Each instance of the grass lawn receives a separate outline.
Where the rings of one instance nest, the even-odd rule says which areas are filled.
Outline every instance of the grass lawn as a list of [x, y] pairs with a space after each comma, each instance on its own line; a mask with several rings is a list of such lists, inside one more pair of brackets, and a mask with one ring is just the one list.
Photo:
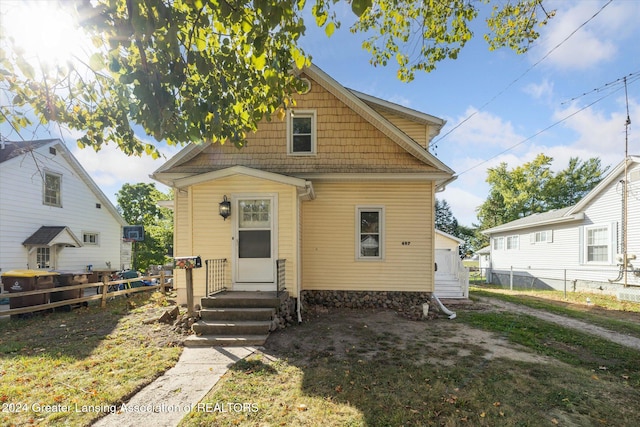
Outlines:
[[272, 334], [264, 350], [237, 364], [222, 379], [203, 401], [212, 407], [222, 402], [246, 402], [256, 410], [193, 412], [182, 421], [182, 426], [288, 425], [305, 426], [481, 426], [600, 425], [635, 426], [640, 418], [640, 353], [604, 340], [523, 315], [501, 313], [472, 307], [457, 310], [458, 318], [454, 321], [439, 319], [423, 322], [408, 321], [388, 311], [353, 312], [335, 310], [307, 318], [307, 323]]
[[104, 310], [96, 305], [65, 312], [36, 315], [28, 319], [0, 320], [0, 403], [2, 407], [0, 414], [0, 425], [67, 425], [76, 426], [87, 425], [104, 411], [112, 405], [119, 405], [144, 386], [175, 364], [181, 351], [179, 344], [183, 337], [165, 324], [144, 322], [165, 312], [168, 302], [163, 294], [137, 293], [129, 298], [120, 297], [110, 302]]
[[[390, 310], [329, 310], [317, 308], [305, 313], [303, 324], [273, 332], [263, 349], [233, 365], [198, 406], [180, 422], [182, 426], [534, 426], [546, 425], [587, 426], [636, 426], [640, 415], [640, 352], [519, 313], [499, 312], [486, 304], [476, 303], [454, 308], [458, 315], [456, 319], [437, 318], [426, 321], [409, 321]], [[89, 425], [99, 414], [75, 411], [75, 404], [96, 407], [119, 404], [174, 364], [180, 353], [179, 343], [184, 337], [167, 326], [145, 321], [161, 314], [169, 303], [160, 293], [113, 300], [106, 309], [92, 307], [67, 313], [53, 313], [24, 320], [0, 322], [0, 425]], [[595, 322], [613, 318], [612, 328], [631, 332], [640, 321], [640, 311], [609, 301], [586, 306], [584, 302], [500, 292], [500, 298], [575, 317]], [[472, 297], [495, 291], [473, 290]], [[65, 405], [74, 410], [54, 412]]]

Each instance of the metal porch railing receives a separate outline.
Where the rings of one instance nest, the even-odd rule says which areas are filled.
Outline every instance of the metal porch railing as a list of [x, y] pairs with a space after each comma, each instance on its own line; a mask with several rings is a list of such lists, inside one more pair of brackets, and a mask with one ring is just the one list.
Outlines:
[[211, 259], [205, 261], [206, 269], [206, 295], [208, 296], [222, 291], [226, 289], [226, 268], [227, 258], [223, 259]]
[[278, 259], [276, 262], [277, 272], [276, 291], [276, 295], [278, 298], [281, 292], [286, 289], [286, 259]]

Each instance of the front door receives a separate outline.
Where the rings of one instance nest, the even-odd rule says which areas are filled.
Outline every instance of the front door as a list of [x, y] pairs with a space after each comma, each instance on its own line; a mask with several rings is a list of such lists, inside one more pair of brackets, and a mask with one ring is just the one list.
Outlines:
[[267, 197], [238, 197], [235, 204], [236, 212], [235, 254], [235, 288], [249, 290], [273, 290], [273, 285], [275, 281], [275, 265], [274, 256], [276, 245], [274, 237], [275, 211], [275, 196]]

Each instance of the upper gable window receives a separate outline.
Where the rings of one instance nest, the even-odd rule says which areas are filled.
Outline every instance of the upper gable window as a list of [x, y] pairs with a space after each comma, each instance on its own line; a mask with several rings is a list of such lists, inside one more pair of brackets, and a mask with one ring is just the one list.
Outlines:
[[54, 173], [45, 171], [44, 174], [43, 199], [43, 203], [48, 206], [61, 207], [61, 184], [62, 176]]
[[292, 155], [314, 155], [316, 152], [316, 112], [311, 110], [294, 110], [289, 113], [287, 123], [287, 139], [288, 153]]

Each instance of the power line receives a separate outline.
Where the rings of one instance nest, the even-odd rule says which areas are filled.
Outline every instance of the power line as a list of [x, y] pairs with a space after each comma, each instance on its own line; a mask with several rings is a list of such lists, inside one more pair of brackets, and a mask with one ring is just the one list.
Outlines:
[[430, 148], [445, 138], [477, 114], [494, 101], [543, 61], [551, 55], [556, 50], [570, 38], [602, 12], [614, 0], [610, 0], [605, 4], [593, 15], [579, 26], [548, 52], [519, 76], [510, 83], [488, 101], [483, 104], [480, 108], [475, 111], [439, 138], [429, 144], [428, 148]]
[[[561, 105], [564, 105], [594, 93], [602, 92], [606, 90], [618, 90], [625, 85], [625, 81], [628, 83], [634, 82], [640, 79], [640, 70], [628, 74], [613, 81], [605, 84], [599, 87], [583, 93], [579, 95], [562, 102], [561, 101]], [[621, 87], [616, 88], [616, 85]]]
[[497, 154], [455, 175], [458, 177], [498, 157], [531, 140], [539, 135], [560, 124], [604, 99], [610, 96], [618, 90], [616, 90], [604, 95], [601, 97], [559, 120], [530, 136], [509, 147]]

